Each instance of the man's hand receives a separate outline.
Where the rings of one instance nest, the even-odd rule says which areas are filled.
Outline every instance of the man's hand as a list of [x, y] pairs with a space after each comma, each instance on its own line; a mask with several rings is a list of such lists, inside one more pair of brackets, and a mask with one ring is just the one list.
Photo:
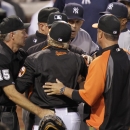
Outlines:
[[62, 87], [63, 89], [64, 86], [62, 82], [61, 82], [57, 79], [56, 78], [56, 83], [46, 82], [44, 86], [42, 87], [46, 90], [43, 91], [47, 93], [47, 95], [55, 95], [53, 94], [57, 95], [61, 95], [60, 91]]
[[38, 115], [41, 119], [45, 116], [50, 115], [55, 115], [54, 111], [53, 111], [49, 109], [42, 109], [44, 110], [40, 111], [39, 115]]
[[[55, 95], [53, 94], [58, 95], [62, 95], [62, 94], [72, 99], [72, 97], [73, 89], [69, 88], [64, 86], [62, 82], [61, 82], [57, 79], [56, 78], [56, 83], [49, 83], [51, 82], [44, 83], [46, 84], [42, 87], [46, 90], [43, 91], [47, 93], [47, 95]], [[64, 88], [64, 92], [61, 92], [61, 88]]]
[[93, 60], [93, 58], [92, 57], [88, 55], [83, 55], [82, 53], [82, 56], [84, 59], [87, 66], [91, 65], [90, 64]]

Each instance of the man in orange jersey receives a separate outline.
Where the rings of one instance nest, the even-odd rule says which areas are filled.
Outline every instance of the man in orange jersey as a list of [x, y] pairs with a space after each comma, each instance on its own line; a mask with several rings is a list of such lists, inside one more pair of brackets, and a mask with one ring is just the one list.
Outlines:
[[126, 52], [123, 49], [119, 48], [118, 42], [118, 38], [120, 33], [120, 22], [114, 15], [108, 14], [100, 17], [98, 24], [93, 24], [94, 29], [95, 28], [99, 28], [97, 30], [97, 40], [99, 44], [102, 48], [103, 50], [102, 55], [93, 60], [89, 67], [88, 74], [84, 85], [84, 89], [76, 90], [71, 89], [63, 85], [64, 84], [57, 79], [56, 78], [57, 83], [52, 83], [48, 82], [42, 87], [46, 90], [44, 90], [47, 94], [48, 95], [54, 95], [52, 94], [61, 95], [65, 95], [75, 101], [78, 101], [83, 102], [91, 106], [91, 110], [90, 119], [85, 121], [87, 124], [99, 130], [128, 130], [130, 121], [129, 117], [130, 113], [130, 102], [129, 104], [130, 96], [130, 61], [130, 55]]

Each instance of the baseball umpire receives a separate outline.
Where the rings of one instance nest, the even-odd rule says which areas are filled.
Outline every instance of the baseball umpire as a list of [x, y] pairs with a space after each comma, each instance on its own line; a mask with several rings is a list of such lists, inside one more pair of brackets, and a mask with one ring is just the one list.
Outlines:
[[[64, 96], [47, 96], [44, 92], [42, 86], [43, 86], [45, 82], [50, 81], [55, 82], [55, 78], [58, 77], [67, 85], [74, 89], [79, 89], [78, 85], [77, 84], [77, 79], [80, 74], [84, 76], [85, 78], [87, 71], [87, 67], [85, 62], [82, 56], [79, 55], [68, 50], [68, 46], [70, 41], [71, 33], [71, 29], [70, 25], [63, 21], [57, 21], [52, 24], [51, 30], [49, 34], [48, 42], [49, 46], [47, 48], [43, 50], [33, 54], [28, 57], [27, 58], [23, 67], [22, 66], [22, 70], [26, 70], [25, 71], [23, 75], [18, 77], [17, 82], [17, 88], [20, 92], [24, 92], [28, 87], [33, 86], [33, 91], [30, 96], [30, 100], [35, 104], [39, 105], [41, 108], [45, 108], [50, 109], [55, 111], [55, 114], [61, 118], [65, 124], [67, 128], [67, 130], [79, 130], [81, 121], [77, 108], [79, 103], [80, 102], [76, 102]], [[34, 130], [37, 130], [40, 119], [35, 115], [35, 117]]]
[[26, 30], [24, 30], [30, 26], [30, 24], [28, 23], [24, 24], [20, 18], [16, 16], [9, 16], [11, 17], [6, 17], [0, 24], [0, 121], [10, 128], [10, 130], [19, 130], [19, 125], [16, 110], [16, 104], [20, 105], [22, 107], [27, 110], [32, 112], [36, 114], [41, 118], [48, 113], [49, 114], [54, 114], [54, 112], [53, 111], [43, 110], [39, 107], [35, 105], [26, 98], [20, 93], [16, 90], [15, 86], [15, 82], [18, 75], [19, 71], [23, 64], [26, 57], [26, 53], [21, 49], [18, 49], [23, 46], [24, 46], [25, 39], [27, 36]]

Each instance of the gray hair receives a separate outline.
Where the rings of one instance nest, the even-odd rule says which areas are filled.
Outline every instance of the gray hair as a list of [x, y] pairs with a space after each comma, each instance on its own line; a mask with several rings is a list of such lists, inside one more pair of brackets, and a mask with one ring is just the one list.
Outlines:
[[[6, 33], [8, 34], [0, 34], [0, 40], [2, 41], [6, 41], [7, 43], [10, 39], [9, 34], [11, 33]], [[13, 31], [13, 33], [16, 33], [18, 31]]]
[[104, 32], [104, 35], [107, 40], [113, 41], [117, 41], [119, 37], [119, 35], [115, 35], [109, 34]]

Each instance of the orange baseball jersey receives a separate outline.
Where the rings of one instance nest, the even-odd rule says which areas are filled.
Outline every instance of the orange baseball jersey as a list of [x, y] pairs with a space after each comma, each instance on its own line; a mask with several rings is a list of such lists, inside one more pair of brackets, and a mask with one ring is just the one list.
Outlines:
[[72, 96], [73, 100], [82, 101], [88, 104], [91, 108], [90, 119], [85, 121], [89, 126], [93, 126], [95, 128], [99, 130], [128, 130], [128, 129], [130, 125], [130, 114], [130, 80], [130, 55], [122, 49], [117, 44], [110, 47], [104, 49], [102, 55], [98, 57], [93, 61], [89, 67], [88, 74], [85, 82], [84, 89], [77, 91], [73, 91]]

